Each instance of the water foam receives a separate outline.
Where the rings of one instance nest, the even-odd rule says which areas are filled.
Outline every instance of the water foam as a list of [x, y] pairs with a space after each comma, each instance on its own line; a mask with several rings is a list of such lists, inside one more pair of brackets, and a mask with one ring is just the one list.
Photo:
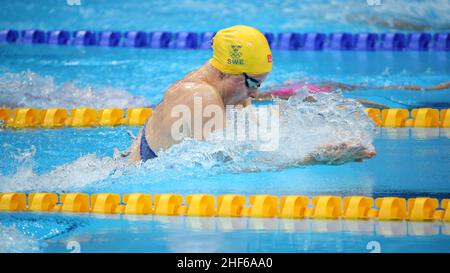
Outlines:
[[74, 82], [67, 82], [61, 85], [57, 85], [53, 77], [40, 75], [31, 71], [26, 71], [19, 73], [6, 73], [0, 77], [0, 100], [1, 106], [12, 107], [24, 107], [47, 108], [57, 107], [62, 108], [91, 107], [99, 109], [102, 108], [124, 108], [141, 107], [146, 106], [146, 102], [144, 98], [139, 96], [135, 96], [125, 90], [112, 88], [100, 88], [95, 90], [90, 86], [83, 88], [78, 87]]
[[129, 189], [134, 185], [150, 184], [171, 180], [182, 180], [186, 177], [202, 177], [225, 173], [234, 173], [271, 171], [314, 164], [341, 164], [361, 158], [373, 149], [374, 128], [373, 123], [364, 112], [362, 105], [351, 99], [344, 98], [341, 93], [314, 94], [316, 102], [308, 102], [305, 98], [310, 95], [305, 91], [301, 91], [287, 101], [277, 101], [281, 110], [280, 115], [280, 136], [278, 149], [271, 151], [261, 151], [257, 149], [259, 141], [231, 141], [218, 138], [213, 135], [205, 141], [187, 139], [158, 154], [158, 158], [136, 165], [130, 165], [116, 153], [114, 157], [99, 157], [94, 154], [85, 155], [72, 162], [57, 167], [48, 173], [38, 174], [33, 171], [34, 152], [23, 151], [17, 172], [11, 175], [0, 176], [0, 191], [49, 191], [62, 192], [74, 190], [92, 189], [96, 191], [109, 189], [112, 185], [122, 184]]
[[29, 237], [24, 234], [15, 226], [6, 226], [0, 223], [0, 253], [9, 253], [40, 252], [40, 246], [38, 240]]
[[[34, 152], [23, 152], [27, 154], [20, 162], [16, 172], [11, 175], [0, 176], [0, 192], [21, 191], [49, 191], [62, 193], [66, 191], [77, 190], [108, 178], [122, 175], [126, 169], [127, 165], [125, 160], [119, 160], [109, 157], [100, 158], [93, 154], [88, 154], [81, 157], [74, 161], [57, 167], [48, 173], [38, 174], [34, 171]], [[31, 150], [35, 149], [32, 146]]]

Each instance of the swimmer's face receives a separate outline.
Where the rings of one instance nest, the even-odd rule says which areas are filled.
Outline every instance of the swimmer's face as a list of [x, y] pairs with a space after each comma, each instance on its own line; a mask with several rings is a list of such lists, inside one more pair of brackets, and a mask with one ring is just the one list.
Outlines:
[[226, 89], [228, 92], [227, 97], [229, 98], [227, 104], [232, 104], [234, 105], [250, 97], [253, 97], [257, 92], [257, 85], [262, 83], [267, 77], [268, 73], [262, 74], [249, 74], [229, 75], [229, 78], [225, 81]]

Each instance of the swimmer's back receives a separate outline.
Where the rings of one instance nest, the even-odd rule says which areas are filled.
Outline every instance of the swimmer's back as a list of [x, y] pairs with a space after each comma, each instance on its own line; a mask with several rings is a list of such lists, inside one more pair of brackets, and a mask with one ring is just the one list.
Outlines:
[[[194, 97], [198, 97], [202, 99], [202, 106], [216, 104], [223, 107], [223, 103], [216, 89], [206, 82], [198, 78], [198, 74], [197, 71], [193, 71], [180, 80], [176, 82], [168, 88], [164, 95], [162, 102], [156, 106], [151, 117], [148, 119], [145, 134], [150, 147], [156, 152], [166, 149], [176, 143], [172, 136], [172, 127], [176, 121], [180, 120], [180, 116], [172, 117], [172, 112], [176, 106], [181, 105], [188, 106], [191, 110], [192, 115], [194, 111]], [[188, 131], [189, 137], [193, 137], [192, 133]], [[191, 116], [191, 129], [193, 120]]]

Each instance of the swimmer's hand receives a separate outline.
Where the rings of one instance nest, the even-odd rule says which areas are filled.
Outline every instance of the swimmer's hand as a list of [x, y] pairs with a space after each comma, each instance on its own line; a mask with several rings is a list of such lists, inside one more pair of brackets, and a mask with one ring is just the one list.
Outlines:
[[[275, 98], [286, 100], [288, 99], [293, 95], [286, 95], [274, 94], [270, 92], [261, 93], [257, 92], [250, 94], [250, 98], [258, 100], [271, 100]], [[305, 102], [309, 102], [314, 103], [312, 102], [317, 102], [317, 100], [314, 96], [310, 95], [308, 95], [302, 100]]]
[[375, 156], [376, 154], [376, 153], [375, 149], [367, 149], [365, 148], [359, 151], [360, 152], [355, 153], [355, 155], [357, 158], [353, 161], [357, 162], [361, 162], [365, 159], [369, 159]]
[[[363, 146], [352, 144], [343, 143], [339, 145], [338, 144], [337, 149], [339, 152], [343, 152], [347, 155], [351, 156], [352, 159], [353, 157], [355, 162], [361, 162], [365, 159], [369, 159], [376, 155], [376, 150], [372, 147], [368, 148]], [[336, 146], [331, 149], [336, 150]]]
[[303, 102], [306, 102], [313, 103], [317, 102], [317, 99], [314, 97], [310, 95], [306, 96], [303, 100]]
[[345, 143], [342, 143], [338, 145], [325, 145], [320, 147], [314, 152], [307, 156], [306, 163], [319, 163], [323, 162], [330, 163], [342, 163], [351, 160], [355, 162], [361, 162], [365, 159], [369, 159], [376, 155], [376, 150], [372, 147], [365, 147], [361, 145]]
[[271, 92], [266, 92], [262, 93], [257, 91], [254, 91], [249, 94], [249, 96], [250, 98], [258, 100], [262, 100], [273, 99], [273, 94], [272, 96]]
[[133, 140], [136, 140], [137, 138], [131, 131], [127, 130], [127, 133], [129, 137]]
[[114, 147], [113, 150], [113, 158], [115, 159], [127, 157], [131, 154], [131, 151], [129, 150], [121, 151], [116, 147]]
[[441, 83], [431, 86], [419, 86], [415, 85], [401, 86], [385, 86], [380, 89], [391, 89], [406, 90], [425, 91], [429, 91], [442, 90], [450, 88], [450, 80], [449, 82], [445, 82]]

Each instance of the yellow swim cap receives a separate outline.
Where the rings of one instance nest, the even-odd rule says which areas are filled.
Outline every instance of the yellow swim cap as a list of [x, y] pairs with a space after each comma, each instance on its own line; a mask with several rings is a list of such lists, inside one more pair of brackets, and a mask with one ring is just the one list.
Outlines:
[[252, 27], [242, 25], [239, 25], [223, 29], [217, 32], [213, 39], [213, 56], [209, 61], [210, 64], [222, 72], [229, 74], [239, 74], [243, 73], [256, 74], [261, 74], [269, 72], [272, 70], [272, 56], [270, 48], [266, 38], [260, 31]]

